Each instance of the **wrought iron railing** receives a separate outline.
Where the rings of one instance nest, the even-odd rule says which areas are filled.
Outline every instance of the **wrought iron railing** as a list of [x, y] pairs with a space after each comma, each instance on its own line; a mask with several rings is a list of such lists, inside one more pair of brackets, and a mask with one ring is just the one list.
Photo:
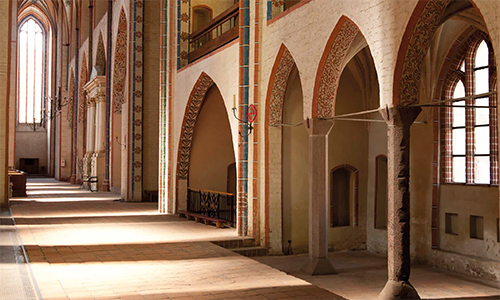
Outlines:
[[188, 211], [201, 214], [206, 216], [224, 220], [228, 222], [232, 228], [236, 226], [236, 205], [235, 198], [233, 194], [215, 191], [194, 189], [188, 187], [188, 194], [187, 203]]
[[192, 62], [226, 44], [239, 37], [239, 5], [237, 1], [236, 3], [218, 16], [216, 17], [207, 24], [191, 34], [189, 38], [190, 44], [189, 62]]

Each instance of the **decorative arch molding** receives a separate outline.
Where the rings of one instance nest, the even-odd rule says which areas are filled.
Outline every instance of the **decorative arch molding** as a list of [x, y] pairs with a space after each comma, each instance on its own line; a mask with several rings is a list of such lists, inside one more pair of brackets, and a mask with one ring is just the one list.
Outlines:
[[267, 105], [266, 112], [266, 122], [272, 126], [277, 126], [282, 123], [283, 115], [283, 108], [286, 89], [289, 77], [293, 69], [296, 64], [290, 52], [284, 44], [282, 44], [277, 55], [277, 57], [271, 73], [268, 89], [267, 99], [266, 101]]
[[69, 100], [68, 111], [67, 119], [69, 128], [73, 130], [73, 124], [74, 116], [73, 116], [75, 101], [74, 97], [75, 93], [75, 86], [76, 86], [74, 70], [72, 69], [70, 73], [70, 83], [68, 95]]
[[46, 34], [53, 28], [55, 24], [53, 19], [49, 12], [42, 10], [35, 5], [30, 5], [25, 7], [20, 11], [18, 13], [18, 24], [19, 28], [25, 21], [31, 17], [35, 19], [39, 24], [45, 30]]
[[80, 85], [78, 90], [79, 94], [78, 96], [79, 102], [78, 100], [79, 105], [78, 110], [78, 123], [82, 123], [86, 118], [86, 103], [84, 86], [87, 82], [88, 78], [88, 72], [86, 54], [84, 51], [82, 58], [80, 76], [79, 85]]
[[[393, 102], [394, 106], [405, 106], [417, 103], [419, 102], [419, 88], [423, 63], [421, 63], [424, 59], [435, 32], [439, 25], [446, 9], [451, 0], [420, 0], [417, 4], [405, 30], [402, 40], [398, 55], [394, 78], [394, 93]], [[479, 9], [474, 2], [470, 0], [472, 4], [478, 11], [484, 21]]]
[[214, 84], [213, 80], [210, 76], [203, 72], [195, 84], [189, 98], [186, 108], [181, 131], [178, 154], [177, 176], [178, 180], [187, 180], [189, 172], [190, 154], [194, 131], [196, 121], [208, 91]]
[[394, 106], [407, 106], [419, 102], [419, 87], [421, 78], [422, 66], [422, 62], [432, 41], [432, 38], [439, 24], [447, 6], [451, 0], [426, 0], [419, 1], [407, 25], [398, 54], [394, 78]]
[[122, 105], [125, 100], [124, 94], [125, 90], [126, 71], [127, 57], [127, 41], [128, 37], [127, 30], [127, 20], [126, 15], [122, 7], [120, 15], [116, 37], [116, 43], [114, 57], [113, 84], [113, 109], [114, 113], [122, 113]]
[[335, 106], [337, 90], [341, 75], [346, 62], [345, 61], [352, 44], [360, 31], [356, 24], [346, 16], [342, 16], [335, 27], [328, 41], [319, 64], [313, 96], [312, 111], [313, 118], [327, 118], [335, 116]]
[[98, 75], [105, 75], [106, 71], [106, 53], [103, 40], [102, 33], [100, 30], [99, 34], [97, 50], [96, 55], [95, 66], [99, 68], [98, 71]]

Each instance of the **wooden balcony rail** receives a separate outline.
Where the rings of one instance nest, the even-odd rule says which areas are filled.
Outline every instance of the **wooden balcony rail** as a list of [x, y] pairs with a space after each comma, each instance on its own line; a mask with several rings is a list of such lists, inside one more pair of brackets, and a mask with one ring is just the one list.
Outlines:
[[239, 5], [237, 1], [236, 3], [212, 20], [207, 24], [190, 35], [190, 45], [189, 62], [192, 62], [213, 51], [239, 37]]

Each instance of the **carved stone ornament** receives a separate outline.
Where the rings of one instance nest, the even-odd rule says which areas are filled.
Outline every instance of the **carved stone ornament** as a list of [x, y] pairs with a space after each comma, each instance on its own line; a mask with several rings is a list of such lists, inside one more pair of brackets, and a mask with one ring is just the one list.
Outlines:
[[433, 36], [438, 26], [442, 16], [450, 0], [430, 0], [427, 3], [417, 22], [408, 44], [408, 46], [402, 70], [400, 101], [400, 106], [405, 106], [419, 102], [419, 94], [418, 90], [420, 84], [423, 62]]
[[194, 130], [195, 124], [207, 92], [212, 86], [214, 82], [209, 76], [203, 73], [194, 88], [190, 96], [187, 106], [183, 124], [179, 149], [178, 166], [178, 177], [182, 180], [187, 180], [188, 177], [190, 153]]
[[359, 32], [357, 26], [350, 21], [346, 20], [337, 35], [330, 49], [320, 76], [318, 91], [318, 99], [317, 114], [318, 118], [325, 118], [332, 117], [334, 114], [335, 100], [338, 86], [344, 63], [345, 58], [347, 55], [352, 43]]
[[272, 126], [276, 126], [282, 124], [284, 98], [289, 77], [292, 70], [295, 65], [293, 58], [290, 52], [285, 48], [279, 63], [271, 90], [270, 100], [269, 123]]

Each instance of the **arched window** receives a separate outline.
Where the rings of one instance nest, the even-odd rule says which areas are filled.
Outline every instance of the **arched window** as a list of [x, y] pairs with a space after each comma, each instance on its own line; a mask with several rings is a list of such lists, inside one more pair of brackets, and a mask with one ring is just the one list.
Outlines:
[[45, 53], [45, 33], [42, 26], [33, 18], [30, 18], [20, 26], [19, 33], [19, 44], [18, 93], [18, 123], [26, 123], [30, 124], [42, 122], [42, 113], [44, 97]]
[[330, 223], [331, 227], [354, 226], [358, 226], [358, 199], [359, 177], [358, 171], [355, 167], [348, 165], [340, 165], [331, 170], [330, 197]]
[[454, 183], [479, 184], [498, 184], [498, 177], [494, 170], [498, 170], [498, 156], [491, 153], [498, 153], [497, 140], [494, 136], [497, 130], [496, 119], [496, 96], [490, 95], [491, 89], [491, 72], [494, 62], [492, 53], [486, 39], [479, 42], [470, 42], [456, 70], [451, 73], [449, 81], [453, 82], [448, 93], [448, 97], [457, 100], [452, 102], [452, 106], [446, 109], [447, 115], [445, 119], [445, 161], [448, 166], [448, 170], [444, 175], [445, 182]]

